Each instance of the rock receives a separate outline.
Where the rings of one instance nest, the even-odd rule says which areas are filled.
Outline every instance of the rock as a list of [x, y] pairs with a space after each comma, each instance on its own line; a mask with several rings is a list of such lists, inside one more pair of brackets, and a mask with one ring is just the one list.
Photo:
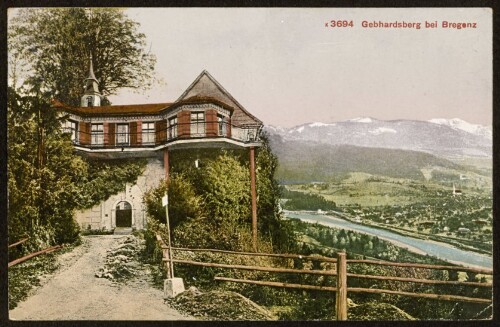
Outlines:
[[107, 250], [106, 259], [106, 264], [95, 276], [99, 278], [106, 278], [119, 281], [125, 280], [136, 275], [137, 270], [142, 269], [136, 258], [137, 254], [140, 250], [140, 246], [135, 236], [130, 236], [123, 239], [123, 241], [112, 249]]
[[348, 308], [352, 308], [358, 306], [358, 305], [354, 303], [352, 299], [348, 298], [347, 299], [347, 304]]
[[126, 249], [120, 249], [111, 253], [110, 255], [115, 257], [119, 255], [123, 255], [129, 257], [134, 257], [137, 252], [137, 251], [124, 248]]
[[192, 286], [188, 288], [189, 289], [184, 292], [187, 292], [193, 295], [193, 296], [197, 296], [202, 294], [202, 292], [198, 290], [195, 286]]
[[129, 257], [128, 257], [124, 255], [118, 255], [116, 256], [115, 257], [115, 258], [121, 261], [128, 262], [130, 260]]
[[126, 243], [131, 243], [136, 242], [136, 239], [132, 237], [127, 237], [127, 239], [123, 242]]
[[136, 246], [135, 246], [131, 244], [123, 244], [119, 246], [114, 249], [116, 252], [116, 250], [125, 249], [133, 250], [135, 251], [137, 249]]
[[209, 320], [276, 320], [276, 317], [272, 315], [269, 311], [263, 308], [252, 301], [237, 293], [225, 291], [214, 291], [203, 293], [194, 287], [190, 288], [169, 301], [173, 307], [192, 315], [202, 317]]

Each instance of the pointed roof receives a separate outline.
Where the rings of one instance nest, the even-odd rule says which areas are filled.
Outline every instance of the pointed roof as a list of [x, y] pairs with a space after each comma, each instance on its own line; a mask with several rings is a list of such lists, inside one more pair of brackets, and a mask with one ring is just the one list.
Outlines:
[[92, 55], [90, 52], [89, 65], [89, 74], [87, 78], [87, 80], [95, 80], [97, 83], [97, 80], [94, 74], [93, 67]]
[[195, 80], [176, 101], [177, 102], [187, 101], [194, 98], [213, 98], [227, 105], [227, 106], [235, 108], [232, 117], [232, 123], [239, 125], [262, 125], [262, 121], [261, 121], [250, 113], [226, 90], [209, 74], [207, 70], [203, 70], [199, 76]]
[[87, 78], [85, 79], [85, 83], [84, 90], [85, 88], [84, 96], [91, 95], [100, 95], [98, 84], [98, 82], [95, 76], [93, 69], [93, 67], [92, 56], [90, 52], [89, 63], [89, 74]]

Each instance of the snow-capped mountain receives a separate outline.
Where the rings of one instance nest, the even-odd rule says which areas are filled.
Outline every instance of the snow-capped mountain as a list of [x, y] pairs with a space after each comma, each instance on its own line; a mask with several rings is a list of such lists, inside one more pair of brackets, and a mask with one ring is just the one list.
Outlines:
[[290, 128], [274, 127], [270, 126], [265, 128], [271, 136], [278, 137], [283, 141], [304, 141], [318, 143], [324, 143], [332, 145], [353, 145], [357, 146], [420, 151], [431, 153], [437, 155], [459, 155], [492, 157], [492, 128], [474, 124], [458, 119], [433, 119], [429, 121], [401, 120], [384, 121], [368, 117], [360, 117], [344, 121], [331, 123], [316, 122], [304, 124]]
[[441, 118], [437, 119], [432, 119], [428, 121], [435, 124], [448, 126], [454, 129], [464, 131], [473, 134], [485, 137], [492, 141], [492, 128], [483, 126], [482, 125], [472, 124], [458, 118], [448, 119], [444, 119]]

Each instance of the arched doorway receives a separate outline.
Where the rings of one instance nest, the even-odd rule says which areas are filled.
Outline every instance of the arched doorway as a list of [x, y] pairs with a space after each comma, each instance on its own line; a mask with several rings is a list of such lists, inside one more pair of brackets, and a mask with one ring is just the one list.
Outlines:
[[117, 204], [115, 208], [116, 210], [116, 227], [132, 227], [132, 207], [130, 203], [126, 201], [122, 201]]

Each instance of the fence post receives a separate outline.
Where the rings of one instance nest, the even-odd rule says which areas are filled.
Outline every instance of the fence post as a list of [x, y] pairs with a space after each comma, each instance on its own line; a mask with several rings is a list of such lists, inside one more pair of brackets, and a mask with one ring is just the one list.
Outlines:
[[171, 267], [170, 265], [172, 264], [171, 259], [169, 253], [169, 249], [165, 246], [162, 245], [162, 256], [164, 260], [164, 267], [166, 271], [168, 279], [173, 278], [171, 271]]
[[347, 320], [347, 271], [346, 252], [338, 252], [337, 255], [337, 281], [336, 304], [336, 312], [337, 320]]
[[170, 249], [164, 242], [160, 234], [156, 233], [156, 238], [159, 245], [162, 251], [162, 261], [167, 274], [167, 278], [173, 278], [172, 274], [171, 263], [172, 265], [171, 256], [168, 254], [170, 253]]

